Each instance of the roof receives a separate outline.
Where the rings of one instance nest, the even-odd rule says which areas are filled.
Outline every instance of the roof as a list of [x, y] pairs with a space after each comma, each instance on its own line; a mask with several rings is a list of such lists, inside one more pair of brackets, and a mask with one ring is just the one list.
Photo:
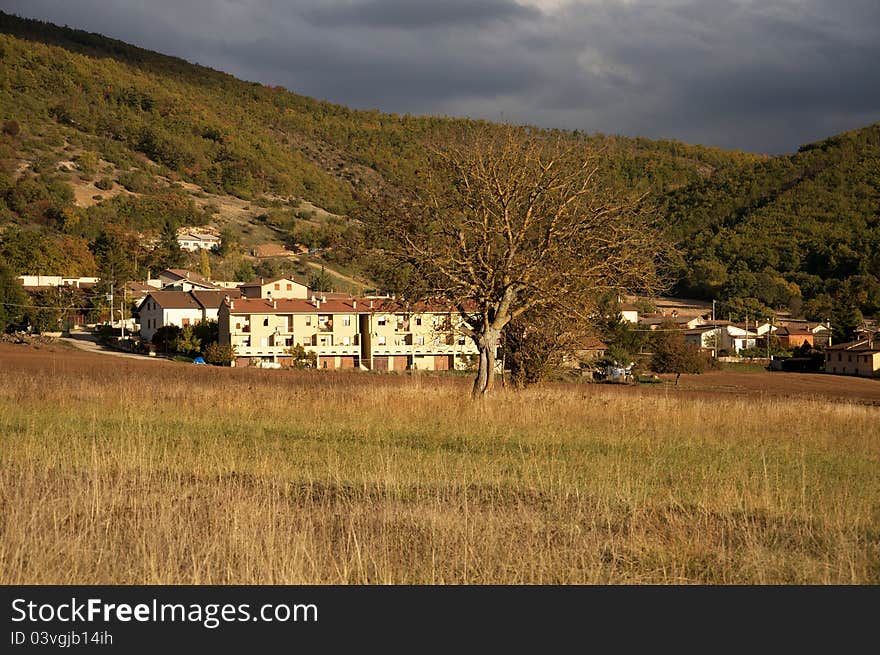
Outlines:
[[880, 342], [864, 339], [835, 345], [826, 347], [826, 351], [835, 350], [866, 352], [880, 352]]
[[144, 299], [151, 298], [163, 309], [193, 309], [197, 310], [208, 309], [218, 309], [227, 297], [234, 298], [240, 297], [240, 293], [236, 288], [226, 290], [210, 291], [196, 290], [186, 292], [180, 291], [151, 291]]
[[579, 347], [580, 349], [589, 350], [607, 350], [608, 347], [607, 344], [600, 339], [596, 337], [586, 337], [581, 340]]
[[150, 298], [164, 309], [188, 309], [201, 310], [202, 306], [197, 301], [190, 292], [174, 291], [158, 291], [154, 290], [146, 296], [144, 302]]
[[181, 279], [192, 283], [211, 288], [216, 288], [212, 282], [206, 278], [198, 274], [185, 269], [178, 269], [166, 269], [160, 273], [160, 275], [169, 273]]
[[407, 304], [400, 300], [383, 298], [382, 299], [360, 298], [350, 296], [342, 297], [329, 297], [325, 295], [323, 300], [318, 296], [314, 303], [311, 299], [277, 299], [259, 298], [249, 299], [243, 298], [235, 300], [229, 312], [234, 314], [295, 313], [306, 313], [310, 314], [321, 313], [356, 313], [360, 314], [381, 313], [445, 313], [458, 311], [452, 306], [435, 301], [426, 301]]
[[672, 316], [663, 316], [661, 317], [644, 315], [639, 318], [639, 324], [646, 325], [660, 325], [664, 323], [686, 324], [698, 318], [694, 316], [687, 317], [679, 316], [674, 317]]
[[776, 331], [776, 336], [790, 336], [794, 335], [803, 336], [813, 336], [813, 331], [805, 327], [801, 327], [796, 325], [785, 325], [778, 328]]
[[692, 334], [703, 334], [703, 333], [715, 330], [723, 326], [704, 325], [682, 331], [685, 335]]
[[194, 290], [189, 292], [196, 300], [200, 305], [206, 309], [218, 309], [226, 298], [235, 299], [242, 297], [239, 289], [226, 289], [217, 291], [207, 290]]
[[247, 287], [264, 286], [268, 284], [272, 284], [276, 282], [282, 281], [289, 282], [305, 287], [306, 286], [287, 277], [282, 276], [269, 279], [265, 279], [255, 280], [239, 285], [241, 287]]

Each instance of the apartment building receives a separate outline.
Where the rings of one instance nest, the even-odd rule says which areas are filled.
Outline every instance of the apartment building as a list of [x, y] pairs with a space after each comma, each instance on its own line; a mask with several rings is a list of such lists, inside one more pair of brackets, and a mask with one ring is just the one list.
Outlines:
[[265, 361], [288, 364], [292, 361], [287, 349], [299, 344], [316, 355], [319, 368], [355, 368], [387, 371], [411, 369], [442, 370], [467, 367], [467, 356], [476, 354], [476, 348], [461, 332], [456, 313], [446, 309], [424, 305], [409, 307], [388, 299], [341, 298], [324, 296], [307, 298], [253, 298], [231, 299], [219, 308], [219, 341], [221, 345], [232, 345], [237, 350], [235, 364], [240, 366]]

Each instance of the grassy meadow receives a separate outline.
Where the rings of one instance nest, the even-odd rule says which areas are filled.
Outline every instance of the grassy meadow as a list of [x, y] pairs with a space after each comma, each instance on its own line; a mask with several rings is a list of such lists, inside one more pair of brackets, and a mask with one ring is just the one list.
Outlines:
[[880, 406], [836, 400], [691, 392], [681, 388], [629, 388], [583, 384], [558, 385], [517, 393], [501, 390], [485, 404], [469, 402], [467, 379], [454, 377], [225, 369], [10, 346], [0, 349], [0, 583], [267, 584], [338, 583], [879, 583], [880, 575]]

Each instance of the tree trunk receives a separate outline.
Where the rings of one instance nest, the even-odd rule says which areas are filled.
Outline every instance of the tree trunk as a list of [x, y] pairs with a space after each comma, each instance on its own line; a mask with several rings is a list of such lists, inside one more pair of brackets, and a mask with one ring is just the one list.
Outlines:
[[496, 349], [500, 334], [500, 330], [490, 328], [486, 334], [480, 335], [477, 340], [477, 344], [479, 351], [479, 361], [478, 368], [472, 391], [472, 399], [485, 398], [493, 385]]

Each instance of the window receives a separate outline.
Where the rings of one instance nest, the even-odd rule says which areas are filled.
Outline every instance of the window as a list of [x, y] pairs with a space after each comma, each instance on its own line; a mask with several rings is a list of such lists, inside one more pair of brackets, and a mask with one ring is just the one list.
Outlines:
[[351, 325], [351, 320], [349, 316], [345, 316], [342, 320], [343, 322], [343, 326], [345, 326], [347, 327]]
[[384, 336], [379, 336], [377, 339], [377, 345], [384, 346], [386, 345], [386, 337]]
[[280, 290], [280, 283], [275, 283], [274, 286], [274, 290]]
[[305, 319], [305, 324], [306, 326], [310, 326], [312, 325], [311, 316], [306, 316]]
[[421, 326], [422, 324], [422, 318], [420, 317], [416, 317], [415, 320], [415, 325], [417, 326]]
[[386, 316], [385, 318], [384, 316], [377, 319], [377, 325], [381, 326], [385, 326], [386, 324]]
[[421, 345], [420, 346], [425, 344], [425, 338], [423, 335], [419, 335], [421, 336], [418, 336], [416, 341], [417, 345]]
[[188, 318], [183, 318], [182, 321], [182, 326], [189, 326], [190, 324], [190, 319]]
[[269, 320], [267, 316], [265, 319], [264, 317], [263, 325], [264, 327], [268, 327], [269, 323]]
[[292, 291], [292, 284], [288, 283], [287, 285], [286, 283], [286, 290], [288, 291]]
[[346, 337], [348, 336], [342, 338], [342, 344], [343, 346], [347, 346], [351, 345], [350, 342], [350, 337]]

